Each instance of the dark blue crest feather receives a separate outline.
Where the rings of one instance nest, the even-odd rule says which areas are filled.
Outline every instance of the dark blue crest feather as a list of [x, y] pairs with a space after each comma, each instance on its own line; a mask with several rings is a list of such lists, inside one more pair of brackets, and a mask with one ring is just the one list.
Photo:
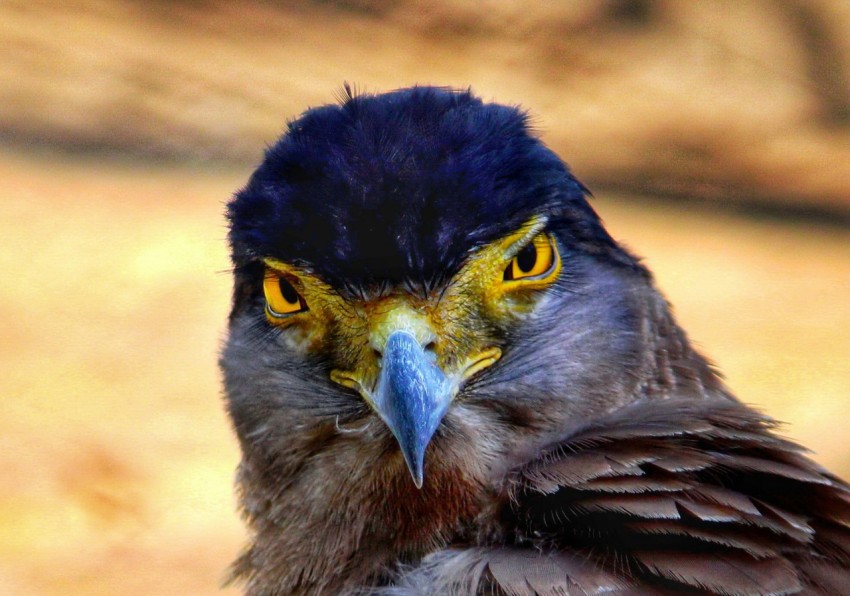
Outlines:
[[308, 267], [335, 287], [368, 288], [376, 284], [409, 283], [430, 287], [449, 279], [473, 248], [512, 231], [535, 214], [543, 214], [578, 241], [601, 244], [609, 250], [616, 248], [585, 199], [586, 191], [557, 156], [530, 132], [526, 114], [516, 107], [483, 102], [469, 92], [430, 87], [415, 87], [377, 95], [346, 96], [341, 104], [312, 108], [290, 124], [285, 134], [272, 146], [244, 189], [238, 192], [228, 207], [234, 260], [238, 266], [258, 257], [271, 257]]

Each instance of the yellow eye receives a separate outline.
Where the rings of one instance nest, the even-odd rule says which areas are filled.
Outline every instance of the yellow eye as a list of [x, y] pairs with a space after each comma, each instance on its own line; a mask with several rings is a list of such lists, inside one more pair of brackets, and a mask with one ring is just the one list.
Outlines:
[[507, 281], [513, 281], [526, 280], [530, 282], [549, 282], [555, 278], [560, 269], [560, 260], [554, 240], [549, 234], [541, 233], [536, 236], [516, 254], [505, 269], [503, 279]]
[[269, 316], [275, 318], [283, 318], [307, 310], [306, 302], [291, 283], [284, 277], [271, 270], [266, 270], [263, 287], [266, 300], [266, 311]]

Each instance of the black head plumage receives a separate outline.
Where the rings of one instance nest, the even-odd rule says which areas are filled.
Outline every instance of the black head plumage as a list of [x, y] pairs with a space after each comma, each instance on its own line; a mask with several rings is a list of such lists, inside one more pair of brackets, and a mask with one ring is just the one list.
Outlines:
[[236, 266], [257, 257], [271, 257], [308, 267], [336, 288], [366, 288], [377, 283], [412, 283], [429, 287], [444, 281], [456, 271], [470, 249], [517, 228], [532, 215], [543, 213], [578, 241], [617, 250], [585, 199], [586, 188], [573, 177], [563, 162], [530, 132], [526, 114], [517, 108], [483, 102], [470, 93], [431, 87], [416, 87], [378, 95], [347, 95], [341, 104], [312, 108], [290, 124], [285, 134], [266, 153], [265, 160], [230, 204], [231, 238]]

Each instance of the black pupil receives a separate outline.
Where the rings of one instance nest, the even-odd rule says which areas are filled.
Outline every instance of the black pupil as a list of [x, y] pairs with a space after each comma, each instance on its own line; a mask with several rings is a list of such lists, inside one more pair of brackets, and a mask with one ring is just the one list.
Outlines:
[[299, 296], [297, 292], [291, 284], [286, 280], [280, 277], [279, 282], [279, 287], [281, 291], [282, 296], [287, 302], [291, 304], [295, 304], [299, 302]]
[[516, 262], [519, 270], [525, 273], [532, 271], [537, 259], [537, 252], [533, 241], [531, 242], [518, 253], [516, 257]]

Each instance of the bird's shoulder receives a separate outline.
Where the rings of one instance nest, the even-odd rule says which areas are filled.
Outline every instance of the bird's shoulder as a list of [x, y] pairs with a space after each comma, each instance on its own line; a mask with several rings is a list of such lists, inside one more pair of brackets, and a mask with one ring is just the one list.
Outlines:
[[600, 593], [645, 594], [684, 591], [721, 594], [843, 593], [850, 584], [850, 487], [806, 457], [802, 448], [774, 433], [776, 422], [736, 401], [722, 398], [697, 400], [646, 400], [605, 416], [546, 445], [511, 470], [503, 485], [504, 504], [499, 515], [504, 534], [498, 543], [451, 548], [432, 554], [395, 584], [399, 593], [432, 593], [436, 586], [444, 593], [568, 594]]

